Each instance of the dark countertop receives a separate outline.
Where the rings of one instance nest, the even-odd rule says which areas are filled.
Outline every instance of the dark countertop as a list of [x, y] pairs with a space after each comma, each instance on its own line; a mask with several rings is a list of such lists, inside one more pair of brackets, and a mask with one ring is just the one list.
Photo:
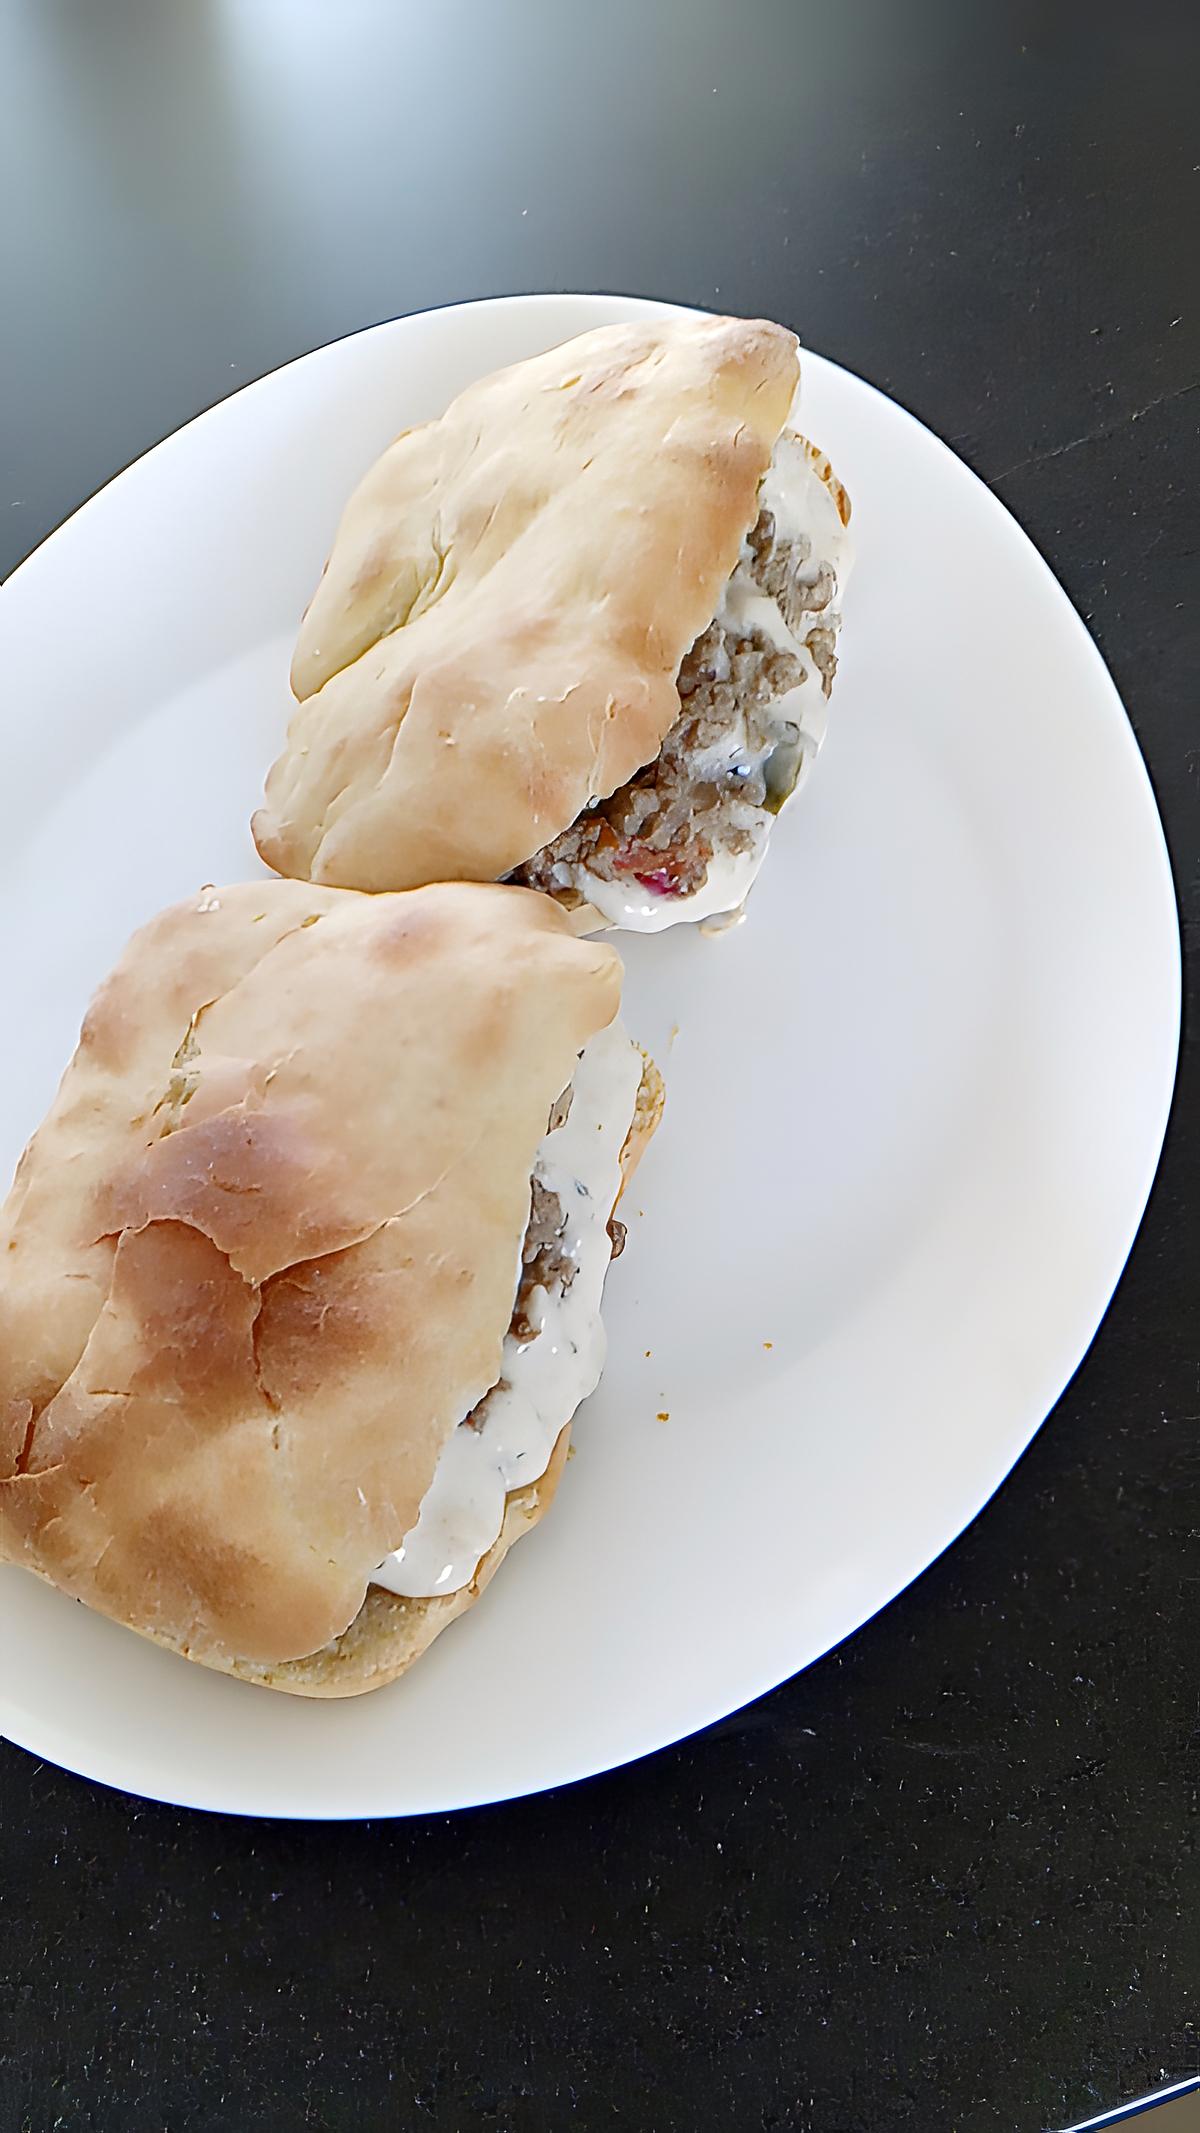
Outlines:
[[[953, 1551], [842, 1650], [708, 1735], [587, 1786], [500, 1809], [412, 1824], [303, 1828], [207, 1819], [110, 1796], [0, 1745], [0, 2132], [476, 2128], [969, 2133], [1062, 2126], [1200, 2065], [1200, 1867], [1197, 1862], [1200, 1341], [1195, 1310], [1197, 1111], [1192, 1057], [1142, 1236], [1090, 1357], [1015, 1474]], [[7, 569], [97, 484], [204, 405], [309, 347], [392, 313], [513, 288], [620, 289], [786, 319], [812, 345], [876, 382], [950, 440], [1024, 522], [1089, 622], [1122, 688], [1157, 787], [1195, 941], [1197, 673], [1198, 38], [1176, 10], [1089, 11], [1069, 36], [1032, 5], [816, 5], [454, 0], [439, 10], [352, 0], [191, 0], [190, 6], [9, 0], [0, 14], [4, 449], [0, 566]]]

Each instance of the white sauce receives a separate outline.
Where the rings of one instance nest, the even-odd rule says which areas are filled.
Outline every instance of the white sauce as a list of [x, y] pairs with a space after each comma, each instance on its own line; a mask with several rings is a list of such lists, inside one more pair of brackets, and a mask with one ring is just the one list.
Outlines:
[[416, 1524], [375, 1573], [374, 1582], [402, 1595], [416, 1597], [455, 1592], [468, 1583], [501, 1530], [507, 1493], [543, 1476], [559, 1433], [599, 1381], [605, 1359], [605, 1336], [600, 1314], [602, 1292], [612, 1250], [607, 1225], [620, 1188], [620, 1154], [633, 1117], [642, 1073], [642, 1056], [618, 1021], [596, 1035], [583, 1050], [573, 1080], [571, 1106], [566, 1120], [543, 1139], [535, 1163], [535, 1176], [560, 1199], [567, 1219], [564, 1247], [578, 1269], [566, 1292], [535, 1291], [527, 1315], [541, 1329], [526, 1343], [505, 1337], [500, 1381], [487, 1398], [479, 1426], [460, 1424], [444, 1447]]
[[[743, 905], [765, 857], [773, 817], [767, 810], [747, 807], [746, 817], [755, 842], [743, 853], [715, 852], [703, 884], [687, 897], [672, 897], [630, 882], [602, 879], [581, 866], [561, 867], [562, 885], [576, 888], [610, 925], [640, 932], [657, 932], [679, 922], [697, 922]], [[840, 626], [838, 604], [852, 560], [852, 544], [830, 491], [819, 477], [804, 441], [788, 429], [781, 436], [759, 490], [759, 504], [773, 512], [779, 537], [791, 541], [807, 537], [812, 554], [803, 579], [815, 586], [824, 565], [833, 571], [836, 586], [828, 609], [811, 615], [811, 626]], [[773, 723], [798, 727], [801, 758], [797, 789], [809, 772], [827, 731], [826, 701], [815, 664], [805, 643], [793, 634], [775, 600], [761, 590], [751, 575], [749, 546], [745, 543], [736, 568], [727, 582], [714, 619], [735, 636], [756, 628], [777, 648], [789, 652], [803, 666], [807, 680], [772, 707]], [[764, 760], [762, 750], [751, 754], [743, 731], [711, 750], [713, 772], [739, 761], [754, 769]], [[697, 769], [702, 772], [707, 758], [698, 758]]]
[[715, 850], [704, 883], [687, 897], [671, 897], [633, 882], [601, 879], [579, 866], [569, 870], [570, 881], [610, 925], [649, 934], [662, 930], [682, 920], [695, 921], [732, 910], [745, 901], [765, 854], [767, 839], [765, 832], [760, 842], [747, 851], [736, 854]]

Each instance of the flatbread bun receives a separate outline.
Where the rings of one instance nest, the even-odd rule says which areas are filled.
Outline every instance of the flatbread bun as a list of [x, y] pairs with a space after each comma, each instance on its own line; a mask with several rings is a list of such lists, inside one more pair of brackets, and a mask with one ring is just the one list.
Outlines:
[[296, 647], [292, 681], [299, 703], [252, 829], [262, 858], [281, 875], [364, 889], [395, 889], [443, 879], [499, 880], [655, 757], [680, 708], [674, 680], [683, 656], [711, 619], [757, 509], [757, 491], [794, 396], [799, 371], [795, 336], [770, 322], [706, 317], [600, 329], [468, 388], [439, 420], [399, 436], [349, 502]]
[[[571, 1078], [579, 1051], [618, 1011], [622, 969], [608, 947], [576, 939], [550, 901], [519, 890], [459, 885], [367, 898], [287, 881], [212, 890], [157, 917], [135, 937], [89, 1009], [78, 1049], [0, 1213], [0, 1553], [151, 1638], [210, 1666], [259, 1680], [318, 1694], [372, 1686], [409, 1662], [465, 1598], [433, 1603], [366, 1600], [371, 1572], [412, 1526], [448, 1435], [498, 1378], [534, 1164], [551, 1103]], [[475, 1580], [480, 1588], [517, 1532], [546, 1506], [558, 1472], [511, 1501], [505, 1531]]]

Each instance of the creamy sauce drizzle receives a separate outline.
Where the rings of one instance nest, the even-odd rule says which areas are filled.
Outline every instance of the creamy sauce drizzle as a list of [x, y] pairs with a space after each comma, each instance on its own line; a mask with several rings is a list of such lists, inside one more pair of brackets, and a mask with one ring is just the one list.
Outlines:
[[539, 1146], [534, 1175], [560, 1199], [567, 1219], [563, 1244], [577, 1271], [563, 1292], [535, 1291], [527, 1315], [540, 1329], [530, 1341], [505, 1337], [500, 1381], [481, 1405], [479, 1424], [460, 1423], [444, 1447], [414, 1527], [374, 1574], [374, 1582], [404, 1596], [421, 1597], [454, 1592], [466, 1585], [501, 1531], [507, 1493], [543, 1476], [559, 1433], [599, 1381], [606, 1353], [600, 1301], [612, 1250], [607, 1225], [620, 1188], [620, 1154], [635, 1111], [643, 1058], [618, 1021], [589, 1041], [576, 1067], [569, 1115]]

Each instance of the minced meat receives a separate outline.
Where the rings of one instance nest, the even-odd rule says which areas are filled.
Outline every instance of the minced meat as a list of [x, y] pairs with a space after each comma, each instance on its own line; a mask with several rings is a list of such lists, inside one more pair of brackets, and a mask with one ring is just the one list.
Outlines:
[[[772, 707], [807, 678], [804, 666], [757, 631], [735, 636], [714, 620], [686, 654], [676, 678], [681, 710], [657, 757], [610, 797], [596, 803], [509, 878], [523, 885], [568, 899], [559, 869], [581, 867], [600, 879], [631, 877], [664, 894], [686, 896], [703, 886], [715, 849], [734, 856], [750, 849], [763, 830], [762, 811], [769, 806], [766, 758], [782, 737]], [[810, 554], [808, 543], [777, 540], [773, 515], [764, 509], [749, 536], [742, 566], [776, 603], [793, 631], [826, 608], [835, 588], [832, 573], [824, 569], [810, 582], [802, 576]], [[836, 667], [834, 630], [818, 625], [805, 638], [826, 696]], [[730, 741], [728, 761], [720, 762], [719, 750]]]
[[837, 588], [833, 568], [827, 564], [820, 565], [814, 577], [804, 575], [811, 561], [811, 540], [805, 534], [794, 540], [778, 536], [773, 512], [764, 509], [746, 540], [750, 553], [748, 566], [755, 583], [775, 601], [790, 631], [798, 639], [806, 639], [806, 622], [827, 610]]
[[526, 1341], [534, 1337], [539, 1328], [530, 1322], [528, 1311], [534, 1289], [568, 1291], [576, 1273], [575, 1261], [565, 1248], [566, 1215], [559, 1196], [547, 1188], [535, 1174], [531, 1184], [531, 1213], [522, 1248], [522, 1265], [510, 1331], [518, 1340]]
[[[535, 1173], [531, 1181], [531, 1213], [522, 1248], [522, 1263], [509, 1334], [523, 1344], [536, 1336], [540, 1328], [529, 1315], [535, 1289], [566, 1294], [576, 1276], [577, 1265], [566, 1246], [567, 1217], [559, 1195], [547, 1188]], [[618, 1258], [625, 1245], [625, 1227], [614, 1217], [607, 1223], [612, 1256]]]

